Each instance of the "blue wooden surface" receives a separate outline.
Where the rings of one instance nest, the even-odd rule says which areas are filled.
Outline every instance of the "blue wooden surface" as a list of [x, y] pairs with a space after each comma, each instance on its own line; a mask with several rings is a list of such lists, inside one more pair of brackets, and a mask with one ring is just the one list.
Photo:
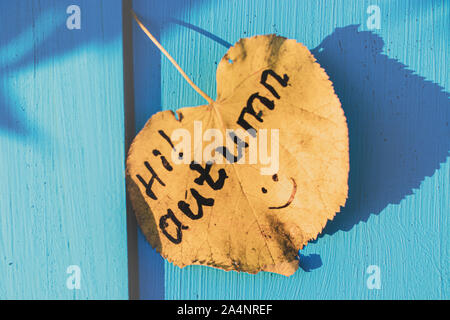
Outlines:
[[[449, 92], [450, 86], [448, 73], [450, 24], [450, 6], [448, 1], [376, 1], [344, 0], [326, 1], [270, 0], [227, 1], [223, 0], [161, 1], [134, 0], [134, 7], [143, 20], [199, 87], [211, 96], [215, 96], [215, 74], [217, 64], [227, 49], [228, 43], [234, 43], [240, 38], [260, 34], [275, 33], [298, 40], [311, 49], [334, 83], [348, 120], [350, 140], [350, 155], [349, 198], [346, 206], [335, 220], [328, 225], [321, 236], [301, 252], [301, 268], [290, 278], [268, 273], [253, 275], [222, 271], [200, 266], [192, 266], [181, 269], [163, 261], [140, 236], [141, 297], [175, 299], [314, 299], [449, 298], [449, 195], [450, 169]], [[142, 33], [135, 29], [134, 34], [137, 130], [155, 111], [204, 104], [202, 98], [193, 91], [166, 59], [162, 59]], [[369, 290], [365, 282], [369, 275], [365, 272], [370, 265], [380, 266], [381, 290]], [[368, 5], [379, 5], [381, 12], [380, 30], [367, 30]], [[164, 277], [163, 285], [158, 281]]]
[[[135, 101], [134, 107], [135, 115], [135, 125], [136, 133], [140, 131], [152, 114], [161, 110], [161, 56], [159, 51], [148, 39], [142, 31], [137, 26], [133, 21], [133, 51], [134, 75], [135, 89], [134, 87]], [[164, 263], [163, 258], [149, 245], [139, 228], [138, 233], [138, 258], [139, 280], [139, 296], [143, 299], [164, 299]], [[140, 13], [147, 13], [143, 16], [147, 22], [151, 21], [152, 32], [155, 37], [159, 38], [160, 15], [161, 11], [159, 7], [155, 5], [155, 1], [141, 1], [133, 3], [133, 9]]]
[[[197, 266], [180, 269], [162, 260], [139, 233], [139, 272], [142, 298], [236, 299], [385, 298], [449, 298], [448, 231], [450, 165], [449, 96], [450, 87], [447, 63], [449, 56], [450, 5], [446, 1], [316, 1], [226, 1], [222, 0], [160, 1], [134, 0], [134, 6], [150, 29], [200, 87], [214, 98], [216, 66], [230, 44], [243, 37], [267, 33], [277, 33], [305, 43], [330, 75], [349, 122], [351, 171], [349, 200], [346, 206], [320, 237], [301, 252], [301, 269], [290, 278], [268, 273], [248, 275]], [[0, 3], [0, 148], [0, 298], [128, 298], [124, 176], [124, 139], [121, 18], [121, 1], [22, 1]], [[135, 121], [137, 131], [157, 110], [204, 104], [203, 99], [193, 91], [136, 27], [133, 32], [135, 68]], [[82, 9], [82, 29], [70, 31], [65, 28], [66, 7], [77, 3]], [[366, 24], [368, 6], [374, 4], [381, 8], [381, 29], [368, 31]], [[81, 270], [81, 290], [69, 290], [66, 286], [68, 265], [79, 265]], [[381, 290], [369, 290], [366, 285], [368, 265], [379, 265], [381, 273]]]
[[[28, 1], [0, 1], [0, 238], [0, 299], [95, 299], [128, 299], [125, 193], [124, 178], [124, 130], [121, 1], [56, 0]], [[81, 30], [66, 29], [67, 7], [73, 4], [81, 7]], [[67, 269], [71, 265], [79, 265], [81, 273], [80, 290], [69, 290], [66, 285]]]

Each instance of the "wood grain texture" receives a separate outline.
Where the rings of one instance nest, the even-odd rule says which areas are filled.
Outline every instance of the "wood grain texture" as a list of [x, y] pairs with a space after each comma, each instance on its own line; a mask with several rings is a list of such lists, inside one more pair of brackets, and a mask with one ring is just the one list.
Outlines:
[[[267, 0], [229, 1], [141, 1], [134, 0], [135, 8], [151, 31], [155, 31], [162, 43], [199, 87], [215, 98], [215, 75], [217, 64], [227, 50], [227, 44], [252, 35], [274, 33], [298, 40], [311, 49], [334, 83], [348, 120], [350, 139], [350, 192], [348, 201], [336, 220], [329, 224], [321, 236], [299, 253], [302, 269], [289, 278], [269, 273], [255, 275], [241, 274], [196, 266], [181, 269], [165, 262], [164, 291], [165, 299], [316, 299], [449, 298], [448, 231], [450, 166], [449, 95], [449, 4], [445, 1], [361, 1], [354, 0], [318, 1], [271, 1]], [[203, 104], [203, 100], [180, 76], [168, 61], [157, 56], [147, 56], [149, 41], [139, 34], [134, 47], [141, 59], [136, 61], [135, 70], [144, 69], [140, 78], [143, 87], [135, 86], [141, 93], [152, 87], [152, 96], [136, 96], [140, 103], [170, 109]], [[368, 290], [366, 268], [371, 265], [379, 266], [381, 273], [381, 290]], [[369, 31], [366, 22], [369, 16], [366, 12], [369, 5], [378, 5], [381, 10], [381, 29]], [[141, 265], [151, 265], [156, 257], [141, 256]], [[146, 108], [146, 118], [160, 108]], [[141, 278], [141, 287], [152, 286], [145, 278]]]
[[[121, 1], [56, 0], [34, 1], [23, 0], [14, 2], [1, 1], [0, 9], [0, 147], [0, 299], [127, 299], [127, 256], [124, 169], [124, 127], [121, 16]], [[67, 30], [66, 25], [66, 8], [73, 3], [81, 7], [81, 30]], [[78, 265], [81, 270], [81, 289], [70, 290], [66, 287], [67, 267], [71, 265]]]

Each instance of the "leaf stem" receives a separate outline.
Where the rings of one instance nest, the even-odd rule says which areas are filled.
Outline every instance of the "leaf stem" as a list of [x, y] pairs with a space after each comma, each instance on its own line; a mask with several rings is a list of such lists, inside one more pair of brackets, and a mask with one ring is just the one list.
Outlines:
[[191, 86], [194, 90], [198, 92], [204, 99], [208, 101], [209, 104], [212, 104], [214, 101], [195, 84], [187, 75], [172, 57], [157, 40], [149, 31], [143, 24], [139, 19], [136, 14], [132, 9], [131, 12], [134, 18], [138, 24], [139, 26], [149, 38], [158, 48], [169, 60], [175, 67], [179, 72]]

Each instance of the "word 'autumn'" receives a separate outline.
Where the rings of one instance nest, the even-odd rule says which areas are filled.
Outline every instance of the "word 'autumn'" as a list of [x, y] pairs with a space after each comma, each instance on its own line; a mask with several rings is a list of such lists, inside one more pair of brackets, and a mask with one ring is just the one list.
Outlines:
[[[226, 163], [229, 164], [261, 164], [260, 173], [263, 175], [272, 175], [277, 173], [279, 169], [279, 129], [271, 129], [270, 146], [270, 156], [269, 154], [267, 129], [259, 129], [257, 133], [253, 136], [254, 128], [247, 131], [240, 129], [235, 130], [229, 129], [225, 129], [226, 141], [226, 148], [224, 145], [222, 130], [215, 128], [209, 128], [203, 133], [201, 121], [194, 121], [194, 135], [193, 144], [191, 135], [188, 130], [180, 128], [173, 131], [171, 137], [171, 141], [180, 141], [172, 151], [171, 156], [173, 164], [189, 164], [192, 160], [191, 145], [193, 145], [194, 154], [193, 155], [193, 161], [197, 163], [203, 163], [201, 162], [220, 164]], [[235, 156], [230, 150], [235, 150], [235, 144], [237, 148], [237, 153]], [[248, 160], [244, 151], [244, 148], [248, 148]], [[203, 142], [209, 142], [203, 149]], [[243, 141], [248, 140], [248, 143]]]
[[[244, 131], [235, 131], [227, 130], [227, 135], [232, 139], [227, 141], [226, 147], [222, 145], [216, 146], [217, 139], [205, 149], [204, 154], [208, 160], [203, 167], [195, 156], [193, 161], [189, 161], [189, 169], [200, 174], [193, 181], [196, 185], [203, 186], [205, 182], [212, 190], [217, 191], [222, 189], [228, 176], [225, 169], [221, 168], [217, 172], [218, 178], [214, 181], [211, 175], [212, 165], [222, 157], [230, 164], [242, 162], [243, 154], [242, 149], [250, 147], [250, 161], [254, 161], [255, 151], [251, 151], [256, 149], [254, 141], [256, 141], [257, 131], [247, 120], [251, 115], [257, 122], [263, 122], [262, 111], [256, 112], [254, 104], [257, 99], [268, 109], [274, 110], [275, 102], [256, 92], [249, 97], [236, 122]], [[181, 222], [169, 207], [166, 214], [160, 217], [158, 225], [162, 233], [170, 241], [175, 244], [181, 243], [183, 231], [189, 228]], [[215, 199], [203, 197], [196, 188], [192, 187], [188, 189], [197, 204], [197, 212], [193, 212], [190, 204], [183, 200], [178, 201], [177, 207], [185, 216], [192, 220], [197, 220], [203, 218], [203, 207], [213, 207]], [[185, 152], [190, 150], [190, 139], [175, 146], [170, 138], [184, 137], [188, 131], [179, 131], [170, 137], [162, 130], [158, 130], [159, 135], [169, 143], [172, 149], [172, 160], [174, 164], [186, 163], [184, 159], [189, 159]], [[155, 182], [166, 188], [166, 184], [147, 160], [143, 163], [151, 175], [150, 179], [145, 180], [140, 174], [135, 175], [145, 188], [147, 196], [154, 201], [158, 199], [152, 188]], [[285, 73], [282, 78], [271, 69], [262, 72], [260, 83], [277, 99], [280, 99], [280, 95], [267, 81], [270, 75], [282, 86], [286, 88], [289, 78]], [[271, 159], [276, 159], [276, 168], [278, 172], [278, 129], [271, 137]], [[152, 152], [153, 156], [160, 159], [163, 167], [168, 172], [173, 172], [173, 166], [161, 152], [155, 148]], [[231, 146], [230, 141], [237, 145], [237, 156], [230, 151]], [[259, 130], [259, 134], [263, 133], [264, 137], [260, 139], [260, 147], [263, 141], [267, 141], [266, 130]], [[250, 138], [249, 143], [243, 141], [243, 132]], [[209, 131], [209, 138], [218, 132]], [[172, 232], [169, 232], [169, 222], [175, 227], [170, 228]], [[270, 165], [268, 173], [274, 168]], [[185, 191], [187, 199], [188, 190]], [[201, 153], [196, 155], [201, 158]], [[213, 156], [212, 150], [216, 152]], [[273, 156], [276, 150], [276, 157]], [[201, 121], [199, 125], [201, 130]]]

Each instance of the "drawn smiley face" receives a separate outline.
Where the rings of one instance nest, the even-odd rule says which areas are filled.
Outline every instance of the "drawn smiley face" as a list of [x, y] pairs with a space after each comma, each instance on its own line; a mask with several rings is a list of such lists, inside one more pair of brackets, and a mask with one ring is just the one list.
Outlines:
[[[269, 209], [282, 209], [288, 207], [293, 201], [297, 191], [297, 184], [294, 178], [290, 177], [289, 179], [292, 183], [292, 189], [289, 197], [285, 203], [281, 205], [277, 206], [270, 206]], [[274, 182], [278, 182], [279, 180], [279, 178], [277, 174], [272, 175], [272, 179]], [[268, 192], [266, 188], [262, 186], [261, 191], [264, 195], [265, 194]]]

